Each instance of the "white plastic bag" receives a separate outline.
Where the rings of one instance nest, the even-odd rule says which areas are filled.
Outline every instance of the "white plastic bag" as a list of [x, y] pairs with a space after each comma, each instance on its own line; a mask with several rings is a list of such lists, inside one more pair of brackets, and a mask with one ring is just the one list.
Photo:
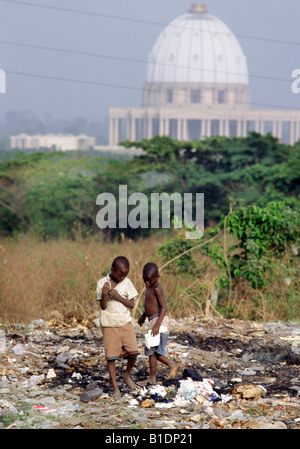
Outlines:
[[152, 330], [149, 330], [147, 334], [145, 334], [145, 343], [147, 348], [149, 349], [152, 347], [154, 347], [159, 346], [160, 340], [160, 333], [166, 333], [168, 330], [166, 326], [161, 326], [157, 335], [153, 336], [152, 334]]

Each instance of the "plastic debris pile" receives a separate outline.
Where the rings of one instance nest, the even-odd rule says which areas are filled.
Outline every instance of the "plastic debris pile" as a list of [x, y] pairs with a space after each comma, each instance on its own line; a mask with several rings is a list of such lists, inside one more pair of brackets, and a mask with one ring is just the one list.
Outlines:
[[158, 408], [184, 407], [189, 403], [195, 403], [197, 402], [203, 405], [203, 407], [211, 405], [216, 402], [226, 403], [233, 399], [231, 395], [218, 394], [213, 388], [214, 384], [214, 381], [210, 379], [204, 379], [201, 381], [196, 381], [190, 378], [189, 378], [176, 381], [177, 386], [169, 382], [170, 386], [156, 385], [152, 385], [148, 387], [142, 387], [138, 396], [130, 405], [136, 406], [144, 403], [144, 406], [150, 406], [150, 402], [146, 402], [149, 398], [153, 400], [152, 405]]
[[[126, 363], [119, 362], [117, 366], [121, 397], [117, 399], [111, 396], [111, 386], [107, 370], [101, 332], [93, 323], [87, 328], [80, 322], [65, 323], [60, 319], [58, 323], [45, 323], [42, 319], [25, 325], [2, 326], [0, 337], [0, 428], [38, 428], [115, 428], [132, 429], [134, 425], [138, 428], [174, 429], [249, 428], [300, 428], [299, 402], [300, 398], [300, 369], [298, 345], [300, 330], [299, 326], [267, 323], [262, 329], [248, 322], [222, 320], [218, 323], [191, 319], [187, 322], [174, 323], [167, 350], [170, 357], [180, 364], [176, 379], [165, 380], [167, 376], [166, 368], [159, 366], [158, 384], [130, 390], [121, 379]], [[138, 325], [136, 329], [140, 354], [131, 376], [135, 382], [143, 380], [149, 373], [149, 359], [143, 355], [144, 334]]]

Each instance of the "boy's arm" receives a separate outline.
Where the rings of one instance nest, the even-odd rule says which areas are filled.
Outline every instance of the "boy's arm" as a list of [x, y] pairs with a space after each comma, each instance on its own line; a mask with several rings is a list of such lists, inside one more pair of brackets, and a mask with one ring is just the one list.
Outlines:
[[146, 318], [146, 314], [145, 312], [139, 317], [138, 322], [138, 324], [141, 326], [144, 322]]
[[103, 285], [102, 293], [100, 301], [100, 307], [103, 311], [104, 310], [107, 308], [108, 295], [110, 287], [109, 283], [107, 282]]
[[132, 309], [134, 308], [134, 301], [133, 299], [129, 300], [125, 298], [124, 298], [118, 293], [116, 289], [111, 289], [108, 294], [109, 298], [116, 300], [120, 302], [126, 307]]
[[159, 304], [160, 309], [160, 313], [158, 319], [155, 324], [155, 325], [152, 329], [152, 335], [154, 336], [158, 334], [163, 319], [167, 311], [167, 308], [162, 288], [159, 284], [155, 289], [156, 296]]

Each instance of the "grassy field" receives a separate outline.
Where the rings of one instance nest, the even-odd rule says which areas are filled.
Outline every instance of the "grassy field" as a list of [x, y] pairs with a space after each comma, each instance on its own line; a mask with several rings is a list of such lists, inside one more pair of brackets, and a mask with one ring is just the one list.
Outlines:
[[[140, 294], [133, 313], [136, 319], [143, 309], [144, 284], [141, 276], [143, 265], [152, 260], [160, 266], [164, 265], [157, 255], [157, 247], [166, 241], [166, 237], [157, 236], [135, 241], [123, 238], [121, 242], [110, 243], [95, 237], [83, 239], [79, 236], [74, 240], [65, 239], [44, 241], [38, 240], [33, 237], [21, 236], [17, 239], [1, 239], [0, 244], [1, 288], [0, 297], [0, 321], [5, 322], [28, 322], [38, 318], [49, 319], [52, 310], [64, 314], [76, 312], [86, 317], [100, 311], [96, 299], [96, 282], [109, 271], [112, 260], [119, 255], [124, 255], [129, 259], [131, 267], [129, 276]], [[196, 254], [203, 268], [198, 276], [185, 276], [163, 271], [160, 279], [163, 286], [170, 316], [176, 319], [185, 316], [207, 317], [224, 313], [219, 305], [214, 308], [210, 300], [210, 295], [215, 286], [218, 269], [207, 257]], [[233, 294], [232, 304], [234, 311], [234, 317], [242, 319], [255, 319], [264, 321], [275, 320], [289, 320], [292, 314], [294, 319], [299, 319], [299, 295], [283, 282], [278, 272], [268, 290], [255, 292], [242, 282], [238, 284]]]

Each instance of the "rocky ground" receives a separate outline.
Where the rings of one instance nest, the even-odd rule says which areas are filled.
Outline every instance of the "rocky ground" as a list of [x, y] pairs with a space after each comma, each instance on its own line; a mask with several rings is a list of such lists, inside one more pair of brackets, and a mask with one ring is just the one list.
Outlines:
[[[96, 316], [89, 320], [73, 315], [63, 317], [55, 312], [49, 321], [37, 320], [27, 325], [0, 325], [0, 428], [7, 429], [216, 429], [300, 429], [300, 324], [267, 323], [261, 324], [236, 320], [227, 320], [219, 318], [203, 319], [186, 318], [177, 321], [173, 320], [168, 347], [168, 356], [180, 364], [176, 379], [166, 386], [165, 382], [168, 372], [164, 366], [159, 366], [158, 385], [132, 391], [122, 382], [123, 362], [117, 362], [117, 369], [121, 398], [113, 398], [104, 356], [102, 337]], [[145, 328], [141, 328], [134, 322], [141, 352], [132, 376], [134, 381], [146, 379], [148, 372], [148, 360], [143, 354]], [[96, 388], [100, 389], [98, 397], [87, 402], [83, 402], [84, 394]], [[187, 378], [187, 369], [194, 376]]]

